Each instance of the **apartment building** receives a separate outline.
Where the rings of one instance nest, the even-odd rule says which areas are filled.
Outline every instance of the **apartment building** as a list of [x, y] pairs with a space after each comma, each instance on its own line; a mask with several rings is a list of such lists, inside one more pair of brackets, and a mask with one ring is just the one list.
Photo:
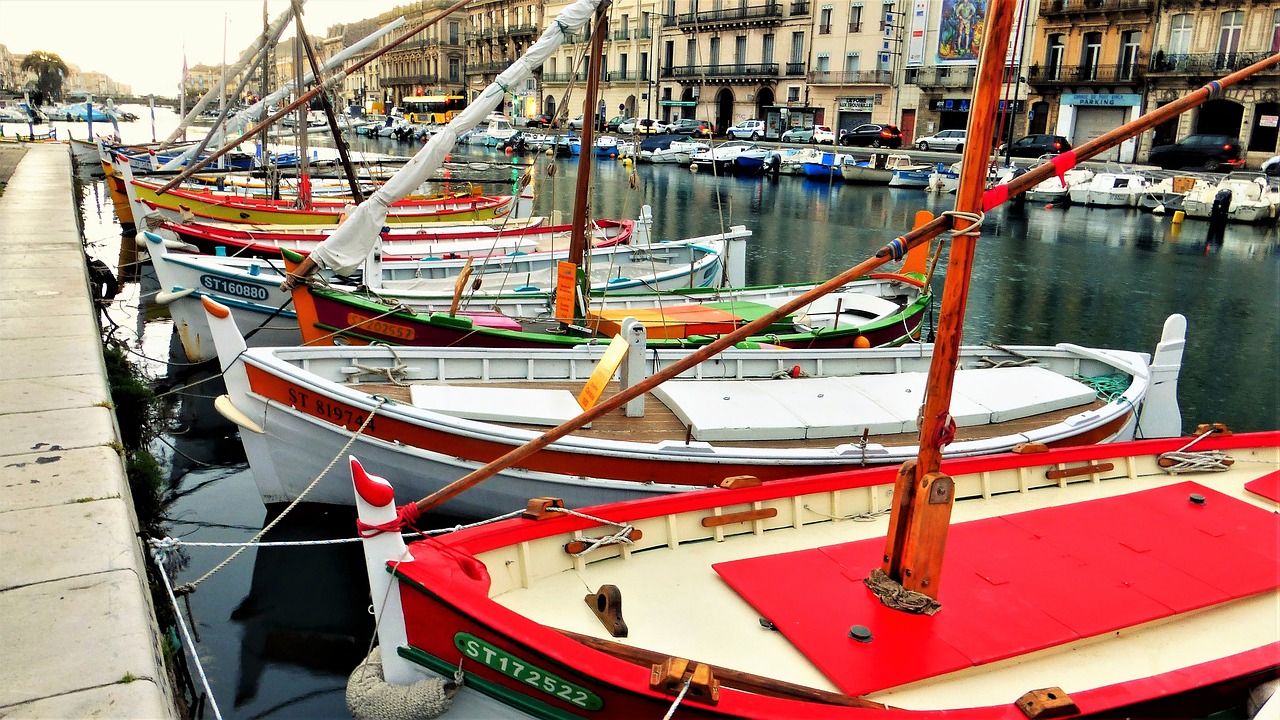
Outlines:
[[[1209, 82], [1280, 51], [1280, 0], [1220, 3], [1209, 0], [1162, 0], [1153, 32], [1154, 45], [1147, 68], [1146, 109], [1156, 109]], [[1280, 115], [1280, 72], [1274, 67], [1225, 90], [1219, 97], [1142, 135], [1142, 152], [1156, 145], [1171, 143], [1190, 134], [1222, 134], [1238, 138], [1248, 152], [1248, 164], [1251, 168], [1280, 151], [1277, 145], [1277, 126]]]
[[[378, 59], [377, 87], [381, 89], [384, 101], [393, 106], [406, 97], [432, 95], [460, 95], [464, 93], [468, 50], [465, 31], [471, 19], [466, 11], [458, 11], [404, 41]], [[379, 39], [374, 47], [382, 48], [403, 35], [406, 30], [420, 26], [447, 6], [438, 0], [432, 0], [399, 7], [378, 17], [379, 27], [402, 15], [406, 21], [402, 28]], [[367, 78], [357, 78], [365, 80], [365, 88], [369, 87]]]
[[811, 0], [765, 0], [729, 2], [722, 0], [663, 0], [659, 45], [657, 90], [662, 119], [693, 117], [710, 121], [720, 130], [749, 118], [766, 120], [766, 136], [777, 137], [788, 125], [814, 122], [819, 112], [812, 107], [807, 76], [813, 44], [813, 6]]
[[[912, 142], [915, 137], [929, 135], [945, 129], [962, 129], [968, 126], [970, 107], [988, 5], [987, 0], [912, 0], [903, 19], [901, 50], [904, 68], [893, 114], [903, 132], [904, 144]], [[1025, 80], [1026, 64], [1034, 39], [1029, 29], [1035, 26], [1034, 0], [1023, 0], [1015, 10], [998, 109], [997, 137], [1002, 141], [1025, 134], [1028, 120], [1027, 101], [1029, 87]]]
[[[1046, 0], [1040, 4], [1036, 27], [1037, 49], [1026, 76], [1032, 89], [1029, 132], [1061, 135], [1077, 146], [1138, 117], [1143, 112], [1146, 75], [1156, 20], [1156, 0]], [[1132, 139], [1100, 156], [1104, 159], [1132, 162], [1137, 158], [1138, 140]]]
[[871, 0], [839, 0], [839, 2], [820, 2], [815, 6], [812, 58], [807, 74], [810, 103], [823, 109], [819, 117], [838, 134], [865, 123], [900, 123], [898, 116], [894, 111], [897, 89], [894, 70], [900, 66], [900, 51], [903, 22], [895, 1]]
[[[465, 80], [467, 102], [473, 101], [505, 69], [537, 40], [542, 30], [542, 4], [540, 0], [478, 0], [466, 8], [467, 20], [464, 39], [466, 48]], [[527, 78], [521, 87], [509, 88], [503, 112], [519, 119], [536, 113], [539, 102], [538, 77]]]

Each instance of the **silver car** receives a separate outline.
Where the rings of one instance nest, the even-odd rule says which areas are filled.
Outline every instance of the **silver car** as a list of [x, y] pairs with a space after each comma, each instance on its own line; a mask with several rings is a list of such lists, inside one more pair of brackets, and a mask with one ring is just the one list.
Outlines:
[[961, 152], [965, 143], [967, 131], [962, 129], [944, 130], [934, 135], [918, 139], [915, 144], [917, 149], [924, 150], [942, 150], [956, 152]]

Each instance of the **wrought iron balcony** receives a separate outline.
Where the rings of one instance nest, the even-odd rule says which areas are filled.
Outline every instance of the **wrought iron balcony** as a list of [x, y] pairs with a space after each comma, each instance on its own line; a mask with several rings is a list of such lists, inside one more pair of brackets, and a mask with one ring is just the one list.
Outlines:
[[678, 27], [681, 31], [692, 32], [710, 30], [737, 25], [773, 25], [783, 18], [782, 3], [769, 3], [758, 6], [744, 6], [740, 7], [663, 16], [663, 27]]
[[785, 74], [788, 76], [800, 76], [804, 75], [806, 70], [805, 63], [801, 62], [788, 62], [785, 67]]
[[1046, 17], [1061, 15], [1124, 11], [1151, 11], [1154, 7], [1154, 0], [1049, 0], [1040, 6], [1040, 15]]
[[616, 41], [625, 41], [630, 39], [631, 35], [629, 29], [623, 29], [612, 32], [612, 39]]
[[848, 25], [848, 33], [857, 33], [861, 32], [862, 27], [861, 23], [857, 22], [850, 22]]
[[396, 76], [382, 76], [379, 80], [380, 86], [384, 87], [406, 85], [437, 85], [448, 81], [438, 75], [432, 75], [416, 73]]
[[820, 24], [818, 30], [818, 34], [822, 35], [831, 34], [831, 30], [832, 26], [829, 24]]
[[[1168, 54], [1163, 50], [1156, 50], [1151, 58], [1147, 75], [1155, 76], [1219, 76], [1227, 72], [1238, 70], [1253, 64], [1270, 56], [1269, 52], [1180, 54]], [[1278, 69], [1274, 66], [1263, 72], [1276, 73]]]
[[1063, 67], [1031, 67], [1027, 77], [1030, 85], [1074, 85], [1097, 84], [1109, 85], [1122, 84], [1138, 84], [1143, 81], [1144, 73], [1142, 66], [1137, 64], [1111, 65]]
[[806, 0], [797, 1], [793, 0], [790, 6], [789, 15], [792, 16], [807, 15], [810, 11], [810, 3]]
[[496, 62], [467, 64], [467, 70], [469, 74], [497, 74], [507, 69], [511, 65], [510, 61], [504, 62]]
[[943, 68], [934, 67], [921, 69], [913, 75], [909, 73], [906, 78], [907, 84], [914, 84], [923, 88], [969, 88], [973, 85], [976, 69], [972, 67], [965, 67]]
[[822, 71], [809, 72], [808, 81], [813, 84], [830, 85], [846, 85], [865, 84], [892, 85], [893, 73], [887, 70], [869, 70], [867, 71], [846, 71], [842, 72]]
[[578, 83], [584, 83], [586, 80], [586, 73], [544, 73], [542, 75], [542, 80], [543, 84], [567, 84], [571, 82]]
[[778, 77], [779, 67], [777, 63], [759, 63], [757, 64], [665, 67], [661, 69], [661, 77], [697, 82], [707, 81], [758, 80], [772, 80]]

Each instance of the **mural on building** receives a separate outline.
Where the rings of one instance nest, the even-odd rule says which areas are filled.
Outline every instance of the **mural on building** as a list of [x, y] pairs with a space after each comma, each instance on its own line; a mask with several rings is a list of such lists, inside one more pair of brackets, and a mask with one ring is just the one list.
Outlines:
[[938, 37], [937, 59], [939, 63], [971, 62], [976, 61], [985, 26], [986, 0], [943, 0]]

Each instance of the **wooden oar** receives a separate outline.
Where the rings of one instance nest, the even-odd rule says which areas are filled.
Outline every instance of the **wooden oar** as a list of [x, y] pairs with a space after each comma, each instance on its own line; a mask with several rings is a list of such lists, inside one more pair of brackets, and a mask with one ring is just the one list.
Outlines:
[[466, 6], [472, 0], [459, 0], [431, 18], [394, 39], [344, 70], [335, 72], [326, 84], [319, 81], [319, 77], [313, 87], [257, 125], [251, 128], [238, 137], [233, 139], [214, 153], [188, 167], [175, 178], [158, 190], [159, 195], [165, 193], [194, 173], [202, 169], [264, 130], [325, 90], [328, 84], [332, 84], [352, 74], [377, 58], [390, 51], [406, 40]]
[[[618, 393], [574, 418], [552, 429], [415, 503], [421, 512], [426, 512], [472, 487], [496, 473], [533, 454], [560, 438], [730, 347], [745, 338], [759, 333], [773, 323], [825, 295], [905, 254], [910, 249], [928, 241], [951, 228], [952, 218], [944, 215], [901, 236], [879, 250], [875, 255], [826, 282], [694, 352], [633, 386]], [[1182, 111], [1203, 103], [1227, 87], [1280, 61], [1280, 54], [1218, 80], [1180, 100], [1141, 117], [1084, 145], [1074, 153], [1077, 162], [1097, 155], [1117, 145], [1124, 140], [1168, 119], [1167, 107], [1177, 106]], [[1054, 168], [1041, 166], [1008, 184], [1008, 198], [1020, 193], [1052, 174]], [[1025, 181], [1036, 171], [1042, 172], [1037, 181]], [[1205, 90], [1217, 86], [1211, 94]]]

